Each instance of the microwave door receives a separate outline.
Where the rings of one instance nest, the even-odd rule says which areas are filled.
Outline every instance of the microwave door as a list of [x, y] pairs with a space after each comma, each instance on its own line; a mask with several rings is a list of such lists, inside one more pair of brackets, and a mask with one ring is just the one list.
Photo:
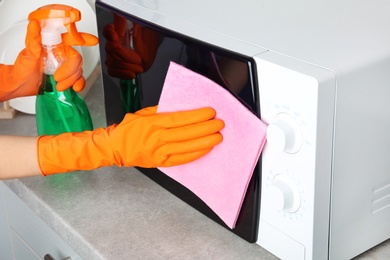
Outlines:
[[[102, 73], [107, 124], [119, 123], [127, 112], [125, 104], [129, 103], [123, 88], [129, 84], [126, 80], [130, 80], [129, 74], [134, 73], [129, 65], [127, 70], [119, 70], [116, 65], [121, 64], [126, 67], [127, 62], [122, 60], [127, 55], [121, 55], [119, 64], [112, 61], [111, 34], [116, 32], [119, 37], [128, 38], [121, 40], [121, 44], [127, 44], [126, 48], [133, 48], [142, 59], [142, 72], [136, 74], [136, 85], [139, 89], [140, 108], [157, 105], [160, 97], [165, 78], [170, 62], [174, 62], [202, 75], [209, 78], [228, 90], [233, 95], [245, 106], [256, 115], [260, 115], [257, 88], [255, 78], [254, 61], [250, 58], [201, 42], [184, 35], [179, 34], [131, 16], [97, 2], [96, 9], [98, 22], [99, 44], [101, 57]], [[250, 242], [256, 242], [258, 229], [260, 196], [260, 174], [261, 166], [259, 162], [254, 170], [252, 178], [248, 187], [241, 211], [235, 228], [230, 231]], [[189, 190], [155, 168], [150, 169], [138, 168], [141, 172], [188, 204], [223, 226], [230, 230], [207, 205]], [[142, 33], [142, 40], [136, 39], [128, 39], [134, 33]]]

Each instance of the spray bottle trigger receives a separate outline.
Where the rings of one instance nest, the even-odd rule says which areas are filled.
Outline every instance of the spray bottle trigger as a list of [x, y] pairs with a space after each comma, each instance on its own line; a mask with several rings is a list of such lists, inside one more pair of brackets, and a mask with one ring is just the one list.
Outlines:
[[64, 26], [66, 28], [68, 32], [62, 35], [62, 39], [63, 43], [67, 45], [88, 46], [92, 46], [97, 44], [98, 42], [98, 38], [91, 34], [85, 33], [80, 33], [78, 32], [75, 24], [74, 23], [70, 23]]
[[41, 7], [29, 14], [28, 19], [31, 20], [39, 20], [43, 23], [42, 30], [51, 23], [55, 20], [62, 19], [62, 24], [60, 25], [56, 24], [52, 25], [53, 31], [61, 27], [61, 28], [66, 27], [67, 33], [61, 35], [63, 44], [70, 45], [89, 46], [96, 45], [98, 41], [97, 37], [86, 33], [78, 33], [75, 23], [76, 22], [81, 20], [81, 12], [75, 8], [66, 5], [58, 4], [52, 4]]

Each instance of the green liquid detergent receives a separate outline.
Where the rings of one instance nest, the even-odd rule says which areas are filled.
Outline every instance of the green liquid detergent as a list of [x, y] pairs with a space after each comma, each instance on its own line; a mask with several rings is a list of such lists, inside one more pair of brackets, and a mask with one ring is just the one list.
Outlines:
[[75, 92], [72, 88], [70, 88], [62, 92], [56, 90], [56, 83], [52, 75], [43, 74], [42, 84], [41, 85], [36, 100], [36, 119], [38, 135], [54, 135], [66, 132], [80, 132], [86, 130], [93, 130], [93, 126], [90, 114], [85, 102], [80, 95]]

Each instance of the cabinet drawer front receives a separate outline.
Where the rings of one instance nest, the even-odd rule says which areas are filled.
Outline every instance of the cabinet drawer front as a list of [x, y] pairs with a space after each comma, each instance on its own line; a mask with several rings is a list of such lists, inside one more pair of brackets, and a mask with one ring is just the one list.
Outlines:
[[37, 254], [41, 260], [48, 253], [56, 259], [64, 259], [70, 256], [72, 260], [78, 259], [82, 259], [70, 246], [41, 219], [7, 187], [3, 184], [5, 192], [5, 201], [9, 216], [9, 224], [12, 232], [13, 232], [36, 254]]
[[14, 259], [18, 260], [19, 259], [39, 260], [41, 260], [38, 255], [34, 252], [26, 245], [22, 239], [18, 237], [15, 233], [11, 232], [11, 236], [13, 247], [14, 255]]
[[13, 259], [11, 241], [9, 227], [8, 222], [8, 218], [4, 197], [3, 184], [0, 180], [0, 259]]

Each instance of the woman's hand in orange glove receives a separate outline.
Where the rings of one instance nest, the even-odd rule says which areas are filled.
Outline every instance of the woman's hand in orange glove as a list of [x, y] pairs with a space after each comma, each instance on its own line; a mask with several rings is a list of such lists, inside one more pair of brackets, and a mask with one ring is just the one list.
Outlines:
[[40, 26], [37, 21], [33, 21], [28, 24], [27, 33], [25, 41], [26, 48], [20, 52], [14, 64], [15, 65], [6, 65], [0, 64], [0, 101], [4, 101], [16, 97], [36, 95], [38, 91], [38, 88], [42, 78], [42, 59], [41, 54], [42, 54], [40, 30]]
[[[41, 45], [40, 27], [39, 22], [34, 20], [29, 22], [25, 42], [26, 47], [19, 54], [13, 66], [0, 64], [0, 101], [4, 101], [12, 98], [26, 96], [36, 95], [38, 91], [42, 78], [42, 57], [43, 53]], [[58, 81], [57, 88], [62, 91], [74, 85], [75, 92], [84, 89], [85, 82], [82, 73], [82, 58], [80, 54], [70, 46], [66, 46], [65, 56], [69, 59], [61, 65], [54, 75], [55, 80]]]
[[77, 92], [82, 91], [85, 85], [85, 80], [83, 76], [83, 71], [82, 67], [83, 63], [82, 56], [72, 47], [68, 45], [64, 45], [64, 55], [67, 59], [56, 71], [54, 74], [54, 79], [57, 83], [56, 87], [58, 91], [63, 91], [71, 87]]
[[104, 166], [114, 165], [123, 166], [158, 167], [162, 166], [167, 167], [191, 162], [211, 151], [213, 147], [222, 141], [222, 136], [219, 132], [224, 126], [224, 121], [215, 118], [215, 111], [211, 108], [205, 108], [187, 111], [164, 113], [156, 113], [156, 107], [150, 107], [141, 110], [134, 114], [127, 114], [122, 122], [118, 125], [113, 125], [105, 129], [101, 128], [93, 131], [87, 131], [79, 133], [67, 133], [56, 136], [43, 136], [38, 139], [38, 160], [43, 175], [79, 170], [89, 170]]
[[[190, 162], [202, 156], [211, 151], [214, 146], [222, 141], [222, 136], [219, 132], [224, 126], [224, 121], [217, 119], [213, 119], [215, 116], [215, 111], [210, 108], [205, 108], [188, 111], [165, 113], [156, 113], [157, 106], [142, 109], [134, 114], [127, 114], [124, 119], [119, 125], [108, 128], [109, 137], [113, 153], [115, 155], [115, 164], [121, 166], [135, 166], [148, 167], [171, 166]], [[126, 145], [117, 145], [122, 142]]]

